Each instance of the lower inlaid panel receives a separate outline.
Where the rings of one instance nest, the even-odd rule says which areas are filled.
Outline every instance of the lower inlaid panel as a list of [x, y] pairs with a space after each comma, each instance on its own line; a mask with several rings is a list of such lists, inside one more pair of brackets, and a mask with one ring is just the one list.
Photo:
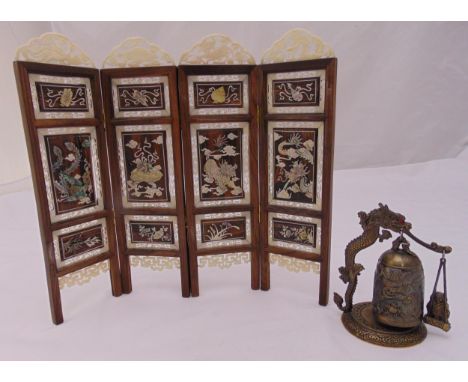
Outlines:
[[148, 249], [165, 250], [163, 249], [175, 250], [179, 249], [178, 228], [176, 216], [133, 215], [127, 215], [125, 218], [126, 242], [129, 249]]
[[278, 247], [287, 248], [294, 250], [312, 253], [320, 254], [321, 247], [320, 243], [321, 235], [321, 220], [315, 218], [277, 213], [269, 213], [268, 218], [269, 245]]
[[236, 212], [232, 213], [223, 213], [196, 215], [196, 234], [197, 248], [200, 249], [206, 248], [225, 247], [247, 244], [251, 244], [251, 223], [250, 212]]
[[81, 224], [61, 229], [53, 232], [53, 236], [54, 250], [57, 267], [59, 270], [63, 267], [109, 251], [108, 242], [106, 220], [103, 218]]

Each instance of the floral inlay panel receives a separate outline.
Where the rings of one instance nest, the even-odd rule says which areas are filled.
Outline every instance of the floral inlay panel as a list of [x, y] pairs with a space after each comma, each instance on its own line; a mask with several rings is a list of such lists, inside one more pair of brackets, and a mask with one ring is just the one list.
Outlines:
[[220, 213], [197, 215], [195, 217], [196, 235], [197, 249], [220, 247], [226, 247], [251, 243], [251, 219], [250, 212], [235, 212], [231, 213]]
[[140, 126], [120, 126], [116, 127], [123, 203], [125, 207], [175, 207], [175, 191], [173, 171], [174, 166], [173, 159], [171, 125], [142, 125]]
[[57, 213], [61, 213], [70, 211], [88, 206], [94, 206], [97, 202], [93, 183], [91, 149], [91, 134], [69, 134], [65, 135], [44, 136], [46, 146], [50, 172], [53, 184], [54, 200]]
[[117, 85], [118, 101], [119, 111], [131, 111], [154, 110], [161, 110], [165, 108], [164, 101], [164, 83], [155, 83], [157, 84], [133, 85]]
[[168, 222], [145, 222], [129, 221], [130, 230], [130, 234], [132, 243], [165, 243], [174, 244], [174, 239], [172, 223]]
[[178, 238], [177, 216], [139, 215], [128, 215], [124, 217], [125, 222], [126, 238], [127, 248], [144, 249], [152, 250], [179, 249]]
[[268, 218], [269, 246], [287, 248], [294, 250], [320, 254], [321, 246], [321, 220], [310, 217], [286, 214], [278, 213], [269, 213]]
[[58, 230], [52, 232], [55, 258], [58, 270], [64, 267], [104, 253], [109, 251], [106, 219], [102, 218]]
[[289, 221], [289, 220], [273, 218], [272, 220], [273, 238], [274, 241], [282, 241], [315, 247], [316, 243], [316, 231], [317, 225], [313, 223], [302, 223]]
[[268, 169], [269, 191], [269, 203], [283, 206], [321, 210], [322, 186], [323, 149], [323, 122], [268, 122]]
[[207, 200], [243, 198], [244, 194], [242, 186], [242, 129], [233, 129], [205, 130], [201, 129], [197, 131], [199, 164], [200, 192], [201, 200]]
[[195, 206], [207, 206], [233, 204], [246, 204], [250, 203], [248, 158], [248, 123], [212, 123], [208, 124], [191, 124], [192, 158], [193, 163]]
[[273, 107], [300, 106], [318, 106], [320, 98], [320, 77], [314, 77], [310, 78], [285, 80], [272, 80], [273, 102]]
[[240, 218], [222, 219], [200, 220], [202, 234], [201, 237], [203, 243], [231, 239], [246, 239], [246, 220], [244, 216]]
[[195, 97], [195, 109], [206, 108], [216, 108], [229, 106], [230, 107], [242, 107], [243, 103], [242, 88], [243, 84], [239, 81], [233, 82], [193, 82]]
[[61, 235], [57, 236], [60, 244], [60, 256], [62, 261], [78, 256], [90, 251], [103, 247], [104, 245], [102, 234], [102, 228], [99, 224], [95, 226], [70, 234]]
[[248, 75], [204, 75], [188, 76], [188, 85], [189, 109], [190, 115], [211, 115], [248, 114], [249, 110], [249, 94]]
[[316, 147], [318, 129], [286, 129], [274, 128], [273, 133], [274, 147], [273, 154], [275, 158], [275, 191], [274, 198], [281, 200], [290, 200], [294, 202], [309, 203], [314, 203], [316, 198], [316, 169], [315, 169], [317, 153]]
[[62, 220], [97, 211], [103, 209], [101, 191], [99, 161], [97, 151], [95, 127], [84, 127], [82, 128], [66, 128], [40, 129], [38, 133], [40, 138], [40, 147], [50, 213], [52, 222]]
[[126, 133], [122, 133], [122, 142], [125, 149], [125, 158], [127, 186], [127, 197], [129, 201], [136, 202], [143, 200], [154, 201], [169, 201], [167, 167], [166, 142], [166, 135], [164, 130], [160, 132], [149, 132], [136, 134], [132, 132]]
[[112, 86], [113, 108], [115, 118], [148, 117], [170, 116], [169, 80], [167, 76], [150, 76], [148, 77], [139, 77], [117, 78], [112, 78]]
[[324, 113], [325, 87], [325, 70], [311, 70], [309, 71], [283, 72], [267, 74], [267, 107], [268, 113]]
[[55, 76], [36, 74], [29, 74], [30, 88], [34, 112], [36, 119], [57, 119], [94, 118], [94, 111], [90, 79], [85, 77], [77, 77]]

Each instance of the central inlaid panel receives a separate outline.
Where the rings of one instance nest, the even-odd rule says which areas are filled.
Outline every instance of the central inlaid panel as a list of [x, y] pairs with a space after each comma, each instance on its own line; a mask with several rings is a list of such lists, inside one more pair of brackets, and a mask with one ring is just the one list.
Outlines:
[[195, 206], [199, 207], [206, 206], [217, 206], [250, 203], [249, 164], [249, 134], [248, 123], [228, 122], [230, 123], [217, 123], [191, 124], [192, 159], [194, 184]]
[[135, 126], [120, 126], [116, 127], [123, 206], [128, 207], [144, 208], [149, 207], [172, 208], [176, 207], [174, 177], [173, 170], [174, 166], [171, 125], [139, 125]]
[[272, 205], [320, 210], [322, 205], [323, 144], [323, 122], [301, 122], [269, 121], [267, 134], [268, 144], [268, 201]]
[[41, 158], [44, 172], [45, 185], [51, 221], [55, 222], [93, 213], [102, 210], [103, 206], [99, 159], [97, 151], [95, 127], [68, 127], [62, 128], [38, 129]]

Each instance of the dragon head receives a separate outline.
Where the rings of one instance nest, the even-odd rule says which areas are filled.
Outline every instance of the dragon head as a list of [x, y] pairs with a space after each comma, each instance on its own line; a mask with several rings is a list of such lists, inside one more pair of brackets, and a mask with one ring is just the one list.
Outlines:
[[410, 222], [406, 222], [404, 215], [394, 212], [386, 205], [379, 203], [379, 208], [375, 209], [368, 213], [363, 212], [359, 212], [358, 215], [360, 219], [360, 223], [363, 229], [365, 229], [371, 226], [378, 226], [395, 232], [399, 232], [403, 230], [410, 230], [412, 226]]

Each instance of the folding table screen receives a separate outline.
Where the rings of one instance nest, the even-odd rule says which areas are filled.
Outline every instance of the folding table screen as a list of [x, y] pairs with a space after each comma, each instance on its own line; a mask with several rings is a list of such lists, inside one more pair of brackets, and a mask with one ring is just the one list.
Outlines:
[[[190, 294], [185, 225], [183, 190], [182, 160], [177, 87], [177, 70], [170, 56], [154, 44], [150, 44], [139, 38], [126, 39], [106, 57], [101, 75], [112, 181], [117, 233], [119, 248], [123, 293], [130, 293], [132, 289], [130, 257], [140, 260], [161, 262], [161, 257], [171, 266], [175, 259], [180, 267], [182, 295], [187, 298]], [[140, 51], [153, 53], [153, 55], [141, 57]]]
[[225, 268], [233, 264], [251, 262], [251, 288], [269, 290], [271, 262], [295, 271], [313, 269], [320, 264], [319, 304], [326, 305], [328, 301], [329, 264], [336, 73], [336, 60], [330, 48], [305, 30], [292, 30], [275, 43], [263, 56], [262, 65], [257, 66], [251, 54], [225, 35], [210, 35], [183, 54], [179, 66], [159, 47], [140, 38], [128, 38], [108, 55], [101, 71], [94, 69], [91, 60], [63, 35], [46, 34], [19, 49], [15, 67], [38, 209], [53, 319], [56, 324], [62, 321], [59, 285], [80, 283], [106, 269], [109, 260], [113, 294], [130, 293], [132, 289], [131, 265], [143, 265], [158, 269], [180, 267], [182, 296], [199, 296], [198, 266], [215, 264]]
[[[221, 46], [230, 51], [231, 40], [223, 36], [212, 36], [210, 41], [204, 40], [204, 47], [196, 46], [182, 56], [179, 72], [179, 92], [183, 135], [186, 206], [192, 296], [199, 295], [198, 275], [198, 257], [210, 255], [238, 256], [251, 257], [251, 289], [259, 289], [260, 283], [258, 225], [257, 108], [256, 103], [256, 70], [252, 56], [246, 52], [242, 52], [235, 58], [237, 66], [226, 64], [227, 56], [210, 57], [209, 52], [205, 51], [207, 43], [214, 47]], [[209, 61], [208, 65], [193, 65]]]
[[262, 89], [260, 127], [260, 159], [261, 215], [260, 221], [262, 240], [262, 290], [270, 289], [270, 252], [286, 256], [320, 263], [320, 280], [319, 303], [326, 306], [328, 300], [330, 235], [331, 231], [331, 197], [332, 193], [336, 66], [336, 58], [260, 65], [260, 85]]
[[[16, 75], [36, 199], [53, 322], [57, 324], [63, 323], [59, 281], [75, 271], [86, 268], [90, 273], [97, 273], [109, 264], [113, 296], [118, 296], [122, 293], [115, 236], [112, 202], [108, 172], [108, 163], [101, 98], [99, 71], [90, 67], [92, 62], [64, 38], [61, 42], [74, 55], [75, 63], [88, 67], [55, 65], [21, 61], [16, 61], [14, 66]], [[45, 56], [52, 51], [30, 50], [25, 47], [18, 50], [18, 59], [43, 60], [66, 64], [70, 62], [57, 55]]]

